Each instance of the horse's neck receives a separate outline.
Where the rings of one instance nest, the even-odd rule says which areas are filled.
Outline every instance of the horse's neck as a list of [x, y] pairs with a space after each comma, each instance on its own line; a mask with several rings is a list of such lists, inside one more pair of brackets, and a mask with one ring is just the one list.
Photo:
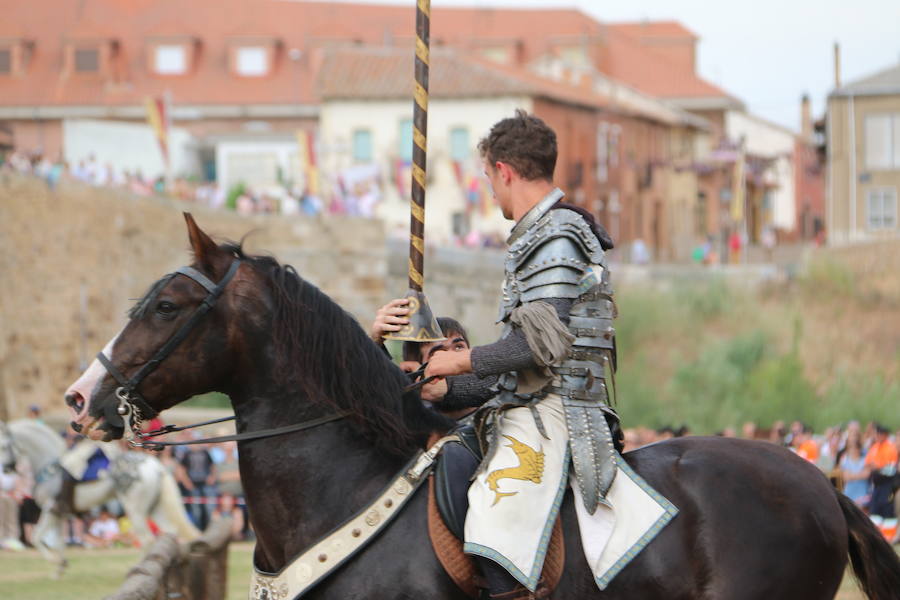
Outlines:
[[[278, 570], [293, 556], [313, 543], [370, 502], [404, 464], [404, 459], [387, 456], [359, 436], [346, 419], [280, 437], [239, 444], [241, 477], [257, 538], [257, 563], [264, 570]], [[310, 415], [290, 414], [290, 406], [303, 405], [285, 394], [279, 403], [276, 398], [234, 403], [240, 431], [256, 431], [297, 423], [314, 418]], [[272, 405], [282, 408], [272, 411]]]
[[[46, 435], [37, 429], [23, 424], [11, 424], [11, 430], [15, 438], [17, 446], [28, 460], [33, 471], [36, 472], [60, 458], [64, 452], [65, 446], [62, 442]], [[56, 435], [51, 430], [49, 434]]]

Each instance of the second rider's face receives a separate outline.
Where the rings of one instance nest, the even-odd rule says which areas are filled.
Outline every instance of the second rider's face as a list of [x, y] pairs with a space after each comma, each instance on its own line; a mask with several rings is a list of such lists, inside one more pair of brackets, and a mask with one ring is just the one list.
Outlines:
[[429, 361], [430, 357], [437, 351], [457, 351], [469, 349], [468, 343], [461, 337], [451, 332], [446, 340], [438, 342], [426, 343], [421, 346], [420, 353], [421, 364], [423, 364]]

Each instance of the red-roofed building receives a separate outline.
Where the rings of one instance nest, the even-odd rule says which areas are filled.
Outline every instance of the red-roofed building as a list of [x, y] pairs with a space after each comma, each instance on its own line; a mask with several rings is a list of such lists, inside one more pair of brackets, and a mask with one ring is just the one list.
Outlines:
[[[614, 101], [588, 86], [549, 81], [530, 71], [444, 48], [435, 48], [431, 55], [432, 82], [429, 106], [428, 240], [439, 243], [465, 239], [470, 230], [505, 235], [511, 225], [490, 207], [489, 191], [481, 180], [482, 165], [475, 151], [475, 143], [497, 121], [521, 107], [541, 117], [557, 132], [559, 153], [555, 180], [574, 202], [601, 216], [616, 240], [624, 244], [638, 237], [646, 239], [665, 259], [674, 257], [673, 245], [682, 232], [672, 230], [666, 191], [677, 177], [672, 162], [673, 130], [695, 133], [705, 127], [700, 120], [656, 105], [648, 98], [643, 105], [624, 94]], [[409, 73], [409, 52], [403, 49], [359, 47], [328, 51], [320, 72], [322, 169], [357, 183], [362, 172], [389, 174], [377, 212], [393, 231], [404, 232], [408, 221], [409, 152], [411, 147], [412, 83]], [[682, 144], [681, 150], [692, 150], [692, 144]], [[339, 180], [325, 185], [344, 186]]]
[[[151, 130], [145, 124], [145, 98], [171, 97], [175, 171], [216, 179], [227, 186], [244, 179], [257, 186], [279, 186], [286, 179], [303, 187], [317, 147], [309, 143], [322, 122], [322, 111], [344, 93], [361, 102], [411, 102], [414, 12], [411, 6], [270, 0], [227, 0], [184, 3], [177, 0], [62, 0], [52, 3], [21, 3], [8, 6], [0, 32], [0, 142], [79, 161], [93, 144], [100, 159], [130, 169], [143, 163], [146, 175], [157, 174], [162, 164]], [[708, 163], [709, 151], [726, 138], [726, 112], [742, 108], [739, 100], [695, 74], [697, 36], [677, 22], [604, 24], [575, 9], [436, 8], [432, 8], [431, 43], [437, 57], [442, 47], [453, 48], [455, 59], [437, 60], [432, 72], [432, 97], [448, 103], [472, 99], [527, 98], [526, 105], [560, 133], [559, 183], [567, 188], [571, 198], [602, 216], [621, 244], [640, 238], [662, 259], [685, 258], [690, 247], [707, 233], [721, 234], [720, 192], [728, 187], [729, 165]], [[337, 63], [339, 53], [354, 48], [368, 57]], [[472, 147], [486, 127], [467, 122]], [[322, 160], [341, 145], [321, 139]], [[407, 58], [377, 60], [377, 52], [407, 54]], [[433, 146], [432, 154], [450, 153], [450, 146]]]

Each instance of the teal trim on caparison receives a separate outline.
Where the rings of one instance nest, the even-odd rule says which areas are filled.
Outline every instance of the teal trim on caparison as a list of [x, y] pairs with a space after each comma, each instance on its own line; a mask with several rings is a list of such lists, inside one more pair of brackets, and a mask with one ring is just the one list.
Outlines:
[[671, 502], [656, 491], [619, 456], [618, 465], [626, 475], [664, 509], [664, 513], [660, 517], [619, 559], [615, 564], [599, 577], [594, 578], [600, 590], [605, 590], [614, 577], [638, 555], [680, 511]]
[[536, 556], [533, 562], [531, 572], [527, 576], [519, 569], [505, 556], [493, 549], [476, 543], [466, 542], [463, 549], [465, 553], [484, 557], [493, 561], [508, 571], [511, 575], [531, 592], [535, 591], [539, 580], [551, 537], [554, 524], [558, 516], [568, 482], [568, 475], [570, 460], [570, 454], [567, 446], [563, 462], [562, 474], [560, 480], [560, 484], [543, 529]]

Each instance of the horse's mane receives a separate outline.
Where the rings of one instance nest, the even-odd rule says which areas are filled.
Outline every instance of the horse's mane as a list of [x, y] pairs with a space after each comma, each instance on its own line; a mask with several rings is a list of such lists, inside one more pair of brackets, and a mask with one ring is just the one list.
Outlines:
[[292, 266], [279, 264], [273, 257], [246, 255], [239, 243], [222, 244], [221, 249], [249, 264], [267, 279], [273, 296], [274, 310], [272, 329], [277, 359], [275, 375], [279, 382], [296, 389], [312, 401], [335, 410], [345, 410], [364, 436], [383, 449], [392, 453], [408, 454], [421, 446], [431, 432], [447, 430], [453, 422], [425, 407], [416, 392], [403, 393], [403, 387], [409, 383], [407, 377], [368, 336], [356, 320], [315, 286], [301, 278]]
[[[59, 453], [65, 452], [65, 442], [58, 432], [42, 422], [31, 419], [18, 419], [8, 423], [8, 427], [14, 436], [28, 435], [35, 441], [44, 444], [51, 444], [56, 447], [52, 448]], [[43, 439], [47, 442], [39, 441]]]

